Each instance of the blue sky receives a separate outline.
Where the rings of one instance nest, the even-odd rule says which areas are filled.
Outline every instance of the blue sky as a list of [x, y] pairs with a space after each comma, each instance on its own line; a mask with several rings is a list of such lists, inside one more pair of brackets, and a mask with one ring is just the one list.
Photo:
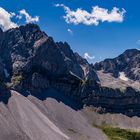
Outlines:
[[[0, 0], [0, 7], [9, 12], [14, 12], [15, 14], [11, 19], [11, 21], [18, 25], [25, 24], [25, 17], [22, 16], [25, 14], [18, 14], [23, 8], [31, 17], [36, 22], [40, 25], [41, 29], [45, 31], [48, 35], [53, 36], [55, 41], [64, 41], [68, 42], [73, 50], [78, 52], [80, 55], [84, 56], [84, 54], [89, 55], [89, 62], [93, 62], [99, 61], [105, 58], [111, 58], [116, 56], [120, 54], [125, 50], [131, 48], [136, 48], [140, 49], [140, 40], [140, 24], [140, 1], [138, 0]], [[68, 23], [66, 21], [63, 17], [67, 14], [63, 7], [56, 7], [55, 4], [62, 4], [68, 7], [72, 11], [76, 11], [79, 7], [91, 14], [92, 7], [98, 6], [98, 8], [103, 8], [110, 11], [115, 7], [119, 8], [118, 9], [120, 13], [125, 9], [126, 13], [123, 13], [123, 21], [118, 21], [114, 19], [108, 23], [108, 20], [104, 21], [99, 21], [98, 25], [91, 24], [89, 25], [82, 22], [76, 24], [72, 22]], [[36, 16], [40, 16], [38, 20], [36, 20]], [[1, 15], [0, 18], [1, 21]]]

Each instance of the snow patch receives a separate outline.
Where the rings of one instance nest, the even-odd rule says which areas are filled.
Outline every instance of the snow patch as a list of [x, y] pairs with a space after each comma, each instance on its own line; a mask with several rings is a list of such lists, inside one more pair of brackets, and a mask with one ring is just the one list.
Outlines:
[[124, 72], [119, 72], [119, 78], [124, 81], [128, 81], [129, 79], [126, 77]]

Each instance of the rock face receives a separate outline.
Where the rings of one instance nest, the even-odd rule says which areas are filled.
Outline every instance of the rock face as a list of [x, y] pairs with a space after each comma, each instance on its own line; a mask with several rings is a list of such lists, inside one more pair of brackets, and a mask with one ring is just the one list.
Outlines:
[[[84, 74], [84, 72], [82, 68], [78, 62], [76, 57], [72, 50], [71, 50], [69, 45], [66, 43], [58, 42], [60, 43], [55, 43], [52, 38], [47, 36], [44, 32], [41, 31], [37, 25], [32, 24], [28, 24], [25, 26], [20, 26], [19, 28], [8, 30], [7, 32], [3, 33], [4, 35], [0, 48], [0, 54], [2, 61], [5, 66], [5, 67], [10, 74], [11, 75], [22, 73], [27, 73], [32, 72], [36, 69], [42, 71], [47, 71], [48, 75], [50, 74], [55, 75], [64, 75], [72, 73], [78, 77], [82, 79], [86, 78]], [[96, 80], [97, 75], [94, 79]], [[96, 72], [91, 71], [94, 73]], [[88, 67], [90, 67], [89, 64]]]
[[103, 61], [99, 63], [96, 63], [94, 66], [95, 69], [98, 70], [103, 70], [105, 74], [106, 73], [112, 73], [114, 77], [118, 77], [119, 76], [119, 72], [124, 72], [127, 77], [131, 79], [136, 81], [136, 80], [140, 82], [140, 50], [134, 49], [129, 49], [131, 50], [126, 50], [124, 53], [113, 59], [106, 59]]
[[0, 31], [0, 58], [1, 62], [0, 75], [4, 76], [4, 81], [10, 83], [10, 88], [14, 89], [25, 94], [30, 93], [34, 94], [39, 93], [51, 86], [58, 89], [66, 92], [66, 94], [71, 94], [74, 98], [73, 93], [79, 92], [79, 87], [82, 81], [91, 79], [90, 80], [94, 83], [99, 80], [95, 71], [93, 70], [91, 65], [84, 59], [77, 54], [75, 54], [67, 43], [59, 42], [54, 42], [54, 40], [43, 32], [37, 25], [33, 24], [28, 24], [25, 26], [21, 26], [17, 28], [9, 30], [5, 32]]
[[58, 91], [69, 99], [74, 99], [82, 106], [83, 104], [92, 105], [99, 107], [103, 107], [105, 111], [113, 112], [122, 113], [129, 115], [140, 115], [140, 51], [135, 49], [125, 51], [124, 53], [116, 58], [112, 59], [106, 59], [106, 60], [96, 64], [94, 66], [90, 64], [77, 53], [74, 53], [66, 42], [55, 42], [52, 37], [50, 37], [40, 29], [37, 25], [33, 24], [27, 24], [27, 25], [18, 27], [18, 28], [7, 30], [9, 31], [4, 32], [0, 29], [0, 79], [2, 84], [0, 89], [1, 95], [1, 101], [4, 97], [6, 103], [10, 97], [10, 89], [17, 91], [25, 96], [32, 95], [42, 100], [46, 100], [47, 97], [52, 95], [45, 94], [45, 92], [48, 88], [52, 88]]
[[98, 106], [99, 104], [103, 107], [111, 112], [116, 112], [120, 113], [120, 112], [131, 116], [136, 115], [140, 116], [140, 109], [139, 111], [140, 106], [139, 102], [140, 96], [140, 51], [135, 49], [129, 49], [131, 50], [126, 50], [124, 53], [113, 59], [105, 59], [104, 61], [97, 63], [92, 67], [97, 70], [98, 78], [99, 76], [101, 86], [101, 90], [96, 91], [93, 95], [92, 93], [92, 99], [89, 101], [93, 102], [93, 104]]

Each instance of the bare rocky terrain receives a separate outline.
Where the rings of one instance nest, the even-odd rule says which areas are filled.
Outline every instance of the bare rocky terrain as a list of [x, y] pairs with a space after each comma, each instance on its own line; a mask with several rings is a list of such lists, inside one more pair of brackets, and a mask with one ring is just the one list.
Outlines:
[[[60, 140], [94, 140], [106, 140], [107, 138], [104, 133], [100, 130], [94, 127], [87, 121], [86, 117], [79, 112], [81, 111], [76, 111], [71, 108], [63, 103], [64, 102], [58, 102], [56, 99], [52, 98], [48, 98], [42, 102], [43, 101], [39, 100], [31, 95], [30, 94], [27, 98], [23, 96], [17, 92], [13, 91], [11, 91], [12, 96], [9, 100], [8, 104], [5, 106], [2, 102], [0, 105], [0, 128], [1, 132], [0, 135], [0, 139], [5, 140], [55, 140], [53, 139]], [[50, 90], [49, 90], [52, 94], [56, 94], [56, 91]]]
[[104, 113], [100, 114], [99, 112], [99, 108], [89, 107], [85, 107], [82, 111], [82, 113], [88, 120], [90, 124], [93, 124], [93, 126], [110, 125], [108, 126], [117, 127], [123, 129], [128, 129], [128, 130], [140, 132], [140, 118], [136, 116], [132, 117], [129, 117], [120, 113], [116, 114], [110, 113]]
[[122, 89], [120, 90], [124, 91], [128, 88], [126, 87], [130, 87], [137, 90], [138, 91], [140, 91], [140, 82], [138, 81], [132, 80], [123, 75], [119, 75], [117, 78], [112, 76], [111, 73], [105, 73], [101, 70], [102, 71], [97, 71], [98, 76], [100, 80], [102, 86], [106, 87], [110, 87], [114, 89]]

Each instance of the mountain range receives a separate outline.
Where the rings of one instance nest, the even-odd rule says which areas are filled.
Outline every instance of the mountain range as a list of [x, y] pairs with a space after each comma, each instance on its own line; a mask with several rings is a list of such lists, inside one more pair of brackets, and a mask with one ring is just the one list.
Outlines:
[[39, 28], [39, 26], [35, 24], [28, 24], [26, 25], [11, 29], [4, 32], [0, 29], [0, 102], [0, 132], [1, 130], [0, 139], [5, 140], [64, 140], [68, 139], [75, 140], [80, 140], [84, 139], [91, 140], [106, 140], [107, 138], [103, 132], [90, 124], [86, 112], [81, 110], [89, 107], [93, 107], [99, 115], [108, 113], [115, 114], [122, 113], [127, 118], [135, 116], [140, 117], [140, 51], [136, 49], [127, 50], [116, 58], [110, 59], [105, 59], [104, 61], [94, 64], [89, 64], [87, 60], [83, 58], [77, 53], [73, 52], [70, 46], [67, 42], [55, 42], [52, 37], [49, 36]]

